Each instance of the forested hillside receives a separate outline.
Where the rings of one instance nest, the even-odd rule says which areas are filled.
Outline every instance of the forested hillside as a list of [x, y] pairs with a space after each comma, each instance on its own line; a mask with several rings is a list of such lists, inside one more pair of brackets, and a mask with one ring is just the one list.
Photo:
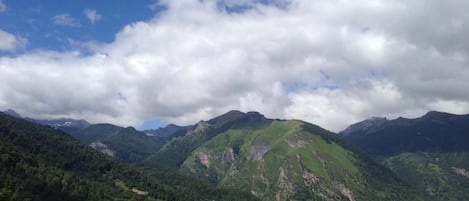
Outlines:
[[118, 162], [112, 158], [100, 153], [77, 141], [70, 136], [53, 128], [39, 125], [0, 113], [0, 200], [176, 200], [256, 200], [256, 198], [247, 193], [236, 190], [227, 190], [217, 189], [195, 179], [185, 176], [152, 168], [139, 167]]

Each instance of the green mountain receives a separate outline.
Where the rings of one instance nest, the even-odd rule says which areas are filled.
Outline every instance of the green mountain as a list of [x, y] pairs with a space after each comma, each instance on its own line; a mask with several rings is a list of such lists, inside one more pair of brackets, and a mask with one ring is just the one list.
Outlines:
[[217, 189], [190, 177], [156, 169], [137, 166], [121, 163], [110, 157], [100, 153], [74, 139], [70, 136], [53, 128], [36, 124], [4, 114], [0, 112], [0, 200], [78, 200], [198, 200], [257, 200], [252, 195], [235, 190], [227, 190]]
[[389, 120], [382, 118], [375, 118], [363, 121], [353, 125], [342, 132], [340, 134], [357, 146], [394, 171], [400, 178], [417, 187], [420, 191], [425, 196], [425, 200], [449, 201], [466, 200], [469, 195], [469, 161], [469, 115], [457, 115], [433, 111], [419, 118], [411, 119], [399, 118], [395, 120]]
[[401, 181], [390, 171], [372, 160], [336, 135], [317, 126], [301, 121], [285, 121], [268, 119], [256, 112], [242, 113], [235, 110], [221, 116], [208, 121], [202, 121], [190, 128], [186, 135], [175, 139], [167, 144], [156, 154], [144, 161], [148, 164], [176, 169], [187, 174], [203, 179], [221, 187], [238, 189], [250, 192], [263, 200], [393, 200], [421, 200], [410, 187]]
[[120, 159], [127, 162], [138, 162], [157, 152], [163, 145], [164, 141], [148, 136], [143, 132], [139, 131], [132, 127], [125, 128], [109, 124], [94, 124], [76, 132], [69, 133], [74, 137], [84, 143], [89, 145], [93, 148], [106, 154]]

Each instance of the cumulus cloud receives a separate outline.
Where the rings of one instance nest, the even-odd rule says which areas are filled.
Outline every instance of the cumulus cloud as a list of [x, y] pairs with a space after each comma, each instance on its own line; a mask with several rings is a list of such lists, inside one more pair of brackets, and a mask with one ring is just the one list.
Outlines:
[[461, 113], [469, 113], [469, 79], [468, 42], [464, 34], [468, 31], [466, 8], [469, 4], [463, 1], [376, 1], [364, 0], [354, 1], [304, 0], [274, 1], [245, 1], [248, 9], [237, 12], [227, 12], [219, 6], [232, 6], [233, 1], [168, 0], [158, 2], [168, 8], [150, 21], [132, 23], [121, 29], [112, 43], [90, 45], [92, 53], [84, 55], [79, 52], [59, 52], [37, 51], [11, 58], [0, 57], [0, 108], [12, 108], [27, 116], [46, 117], [72, 117], [137, 126], [147, 119], [159, 119], [180, 124], [189, 124], [221, 114], [232, 109], [259, 111], [269, 117], [302, 119], [338, 132], [347, 125], [372, 116], [386, 116], [391, 118], [400, 116], [415, 117], [433, 109]]
[[18, 49], [19, 48], [23, 48], [26, 46], [27, 40], [26, 38], [20, 36], [16, 36], [12, 34], [7, 32], [0, 29], [0, 51], [14, 51]]
[[64, 26], [77, 27], [81, 26], [81, 25], [78, 20], [77, 20], [71, 16], [67, 13], [62, 13], [64, 14], [60, 14], [53, 17], [52, 18], [53, 23], [57, 25]]
[[94, 24], [101, 19], [102, 16], [99, 14], [98, 14], [96, 10], [86, 8], [84, 11], [84, 14], [86, 17], [90, 22], [90, 23]]

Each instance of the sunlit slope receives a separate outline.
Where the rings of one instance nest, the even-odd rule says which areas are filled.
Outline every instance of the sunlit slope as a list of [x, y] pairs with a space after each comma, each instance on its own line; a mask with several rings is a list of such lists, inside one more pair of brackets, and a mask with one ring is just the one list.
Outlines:
[[408, 186], [396, 178], [390, 171], [371, 160], [366, 156], [357, 151], [354, 147], [341, 140], [337, 135], [305, 122], [272, 120], [273, 121], [254, 121], [236, 124], [205, 142], [189, 154], [187, 158], [181, 165], [181, 170], [220, 186], [248, 191], [265, 200], [418, 200]]

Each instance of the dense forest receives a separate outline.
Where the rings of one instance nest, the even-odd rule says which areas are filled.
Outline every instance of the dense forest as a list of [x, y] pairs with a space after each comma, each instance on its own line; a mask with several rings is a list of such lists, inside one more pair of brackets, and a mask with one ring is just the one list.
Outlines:
[[53, 128], [36, 124], [0, 113], [0, 200], [146, 200], [258, 200], [250, 194], [234, 190], [218, 189], [192, 178], [163, 170], [121, 163], [108, 156], [100, 153], [77, 141], [70, 136]]

